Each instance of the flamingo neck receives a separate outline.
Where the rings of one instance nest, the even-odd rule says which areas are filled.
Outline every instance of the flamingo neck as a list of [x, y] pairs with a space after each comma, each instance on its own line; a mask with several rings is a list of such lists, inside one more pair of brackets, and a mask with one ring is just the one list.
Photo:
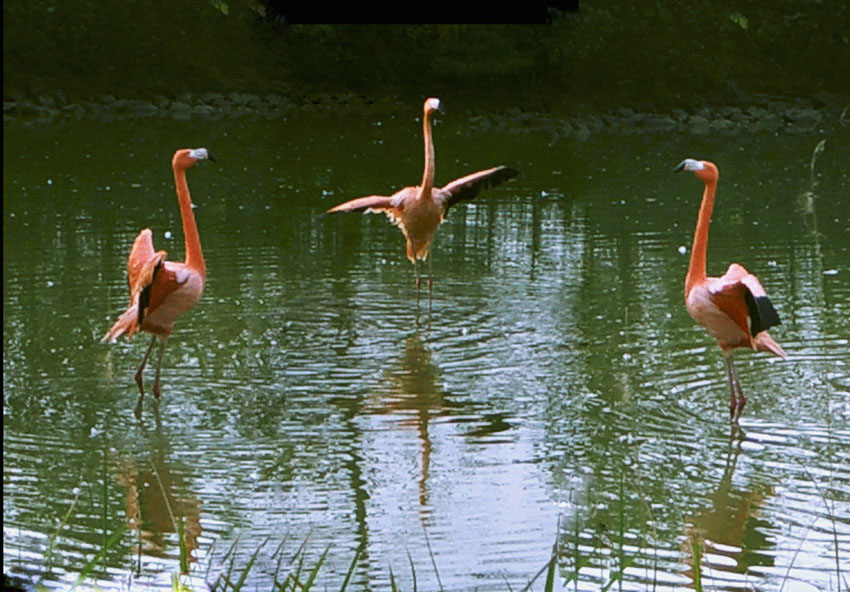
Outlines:
[[685, 292], [686, 298], [693, 287], [706, 279], [706, 257], [709, 227], [715, 199], [716, 181], [706, 183], [697, 221], [691, 252], [690, 262], [685, 285]]
[[185, 168], [174, 168], [175, 183], [181, 214], [185, 241], [186, 265], [197, 271], [205, 278], [205, 263], [202, 252], [199, 236], [187, 183]]
[[432, 195], [432, 190], [434, 186], [435, 174], [435, 162], [434, 147], [432, 135], [431, 118], [431, 112], [425, 111], [423, 118], [423, 130], [425, 153], [425, 164], [422, 182], [420, 186], [420, 197], [429, 199]]

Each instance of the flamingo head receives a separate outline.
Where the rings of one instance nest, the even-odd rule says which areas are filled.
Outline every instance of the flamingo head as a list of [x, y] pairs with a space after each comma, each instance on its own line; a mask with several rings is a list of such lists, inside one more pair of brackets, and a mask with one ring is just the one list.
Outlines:
[[716, 182], [719, 176], [719, 172], [717, 167], [714, 163], [705, 160], [685, 159], [674, 169], [674, 172], [689, 171], [694, 172], [695, 176], [705, 183]]
[[437, 98], [428, 98], [425, 102], [424, 107], [424, 111], [426, 115], [436, 111], [442, 112], [442, 108], [441, 101]]
[[211, 153], [205, 148], [197, 148], [195, 149], [183, 149], [176, 151], [172, 160], [172, 167], [177, 168], [188, 169], [200, 160], [209, 160], [213, 162], [217, 162]]

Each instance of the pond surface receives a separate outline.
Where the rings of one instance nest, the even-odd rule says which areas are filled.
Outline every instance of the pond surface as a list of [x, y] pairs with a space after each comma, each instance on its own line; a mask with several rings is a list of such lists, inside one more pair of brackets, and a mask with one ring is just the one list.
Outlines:
[[[357, 196], [389, 193], [422, 178], [420, 105], [345, 114], [299, 111], [284, 119], [72, 121], [51, 127], [4, 125], [3, 190], [4, 574], [57, 589], [78, 581], [105, 589], [169, 589], [184, 554], [194, 590], [231, 571], [263, 591], [303, 561], [302, 577], [320, 562], [318, 589], [339, 589], [352, 563], [352, 589], [414, 588], [433, 590], [519, 590], [545, 566], [557, 541], [560, 582], [567, 589], [680, 590], [694, 587], [694, 555], [700, 556], [702, 587], [715, 590], [840, 590], [850, 578], [850, 137], [845, 127], [824, 134], [596, 135], [580, 139], [514, 126], [473, 127], [474, 113], [445, 101], [435, 129], [438, 184], [499, 163], [516, 167], [520, 176], [452, 210], [432, 249], [434, 288], [418, 302], [402, 235], [382, 215], [321, 215], [328, 207]], [[199, 164], [187, 173], [208, 269], [207, 289], [197, 307], [180, 319], [164, 353], [161, 403], [147, 396], [141, 422], [132, 415], [138, 392], [132, 377], [149, 341], [145, 334], [109, 347], [98, 341], [126, 306], [126, 258], [139, 229], [152, 227], [156, 247], [182, 260], [184, 244], [169, 162], [175, 148], [208, 147], [220, 162]], [[735, 260], [759, 276], [783, 321], [771, 331], [790, 359], [742, 351], [735, 358], [748, 401], [738, 433], [729, 433], [727, 384], [720, 350], [683, 308], [683, 282], [702, 186], [691, 174], [671, 174], [683, 157], [711, 158], [722, 171], [709, 245], [709, 274], [719, 275]], [[811, 151], [823, 137], [827, 143], [811, 174]]]

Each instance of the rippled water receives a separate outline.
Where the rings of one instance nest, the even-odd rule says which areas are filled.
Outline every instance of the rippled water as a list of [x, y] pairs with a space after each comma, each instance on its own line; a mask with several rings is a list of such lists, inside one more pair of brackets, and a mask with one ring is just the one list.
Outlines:
[[[264, 590], [304, 544], [305, 566], [313, 567], [331, 544], [317, 581], [337, 590], [359, 548], [352, 581], [356, 589], [390, 589], [390, 572], [404, 589], [413, 589], [411, 561], [422, 589], [519, 590], [545, 565], [557, 540], [560, 579], [568, 589], [670, 590], [693, 587], [693, 546], [701, 550], [701, 582], [706, 590], [838, 590], [850, 572], [850, 181], [850, 137], [843, 128], [821, 135], [596, 135], [581, 141], [517, 127], [470, 128], [475, 114], [447, 101], [436, 129], [437, 183], [495, 164], [514, 166], [522, 175], [452, 210], [433, 247], [434, 297], [418, 302], [401, 234], [381, 216], [322, 216], [325, 209], [351, 197], [391, 191], [421, 178], [421, 140], [416, 106], [350, 115], [300, 112], [285, 120], [71, 122], [53, 128], [4, 126], [4, 573], [26, 582], [67, 587], [90, 565], [84, 584], [109, 589], [170, 588], [184, 542], [196, 590], [229, 568], [243, 572], [257, 550], [247, 581]], [[174, 148], [206, 146], [220, 158], [188, 172], [209, 275], [205, 297], [177, 326], [164, 355], [162, 402], [147, 398], [141, 422], [132, 416], [137, 394], [133, 374], [148, 342], [144, 336], [110, 347], [97, 341], [126, 304], [125, 258], [139, 229], [151, 226], [156, 246], [182, 259], [182, 234], [169, 165]], [[709, 273], [720, 274], [735, 260], [759, 275], [784, 323], [771, 331], [789, 355], [788, 361], [741, 351], [736, 361], [748, 399], [739, 434], [729, 432], [727, 382], [719, 349], [683, 308], [683, 279], [702, 186], [692, 176], [671, 174], [684, 157], [711, 158], [722, 170], [709, 248]], [[821, 138], [828, 140], [811, 179], [808, 162]]]

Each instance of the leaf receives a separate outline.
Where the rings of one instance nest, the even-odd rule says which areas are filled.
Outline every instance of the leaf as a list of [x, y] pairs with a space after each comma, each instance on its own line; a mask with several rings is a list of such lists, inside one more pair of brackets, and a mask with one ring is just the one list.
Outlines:
[[729, 15], [730, 20], [731, 20], [739, 26], [744, 30], [747, 30], [748, 26], [748, 19], [739, 12], [736, 12]]

